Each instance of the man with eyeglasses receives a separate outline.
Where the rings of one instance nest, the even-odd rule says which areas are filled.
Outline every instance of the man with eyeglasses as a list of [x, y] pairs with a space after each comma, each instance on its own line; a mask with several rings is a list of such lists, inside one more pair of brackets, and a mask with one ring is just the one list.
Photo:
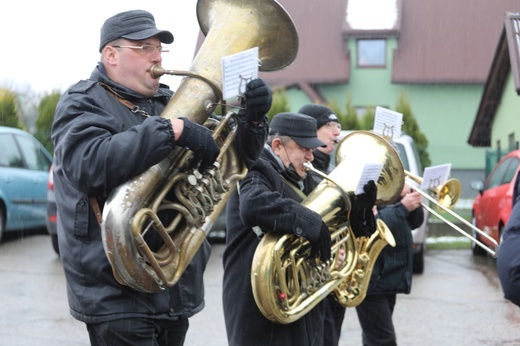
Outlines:
[[[54, 147], [54, 177], [58, 215], [58, 229], [59, 249], [67, 281], [67, 291], [71, 316], [87, 324], [91, 345], [183, 345], [188, 327], [188, 318], [202, 310], [204, 306], [203, 273], [209, 258], [210, 246], [207, 240], [203, 243], [177, 284], [158, 293], [143, 293], [117, 282], [103, 247], [100, 220], [101, 210], [112, 190], [166, 158], [177, 145], [189, 149], [193, 155], [190, 166], [203, 173], [216, 160], [220, 150], [208, 129], [183, 117], [172, 120], [160, 117], [174, 92], [151, 75], [150, 68], [162, 62], [161, 54], [169, 51], [161, 44], [171, 44], [174, 38], [170, 31], [157, 29], [153, 15], [146, 11], [134, 10], [120, 13], [107, 19], [101, 29], [99, 50], [102, 58], [88, 80], [83, 80], [72, 86], [63, 94], [57, 106], [52, 131]], [[266, 114], [272, 103], [272, 93], [261, 79], [249, 81], [237, 120], [237, 139], [241, 157], [249, 168], [258, 159], [267, 135], [268, 126]]]
[[[308, 104], [300, 108], [299, 113], [313, 117], [317, 122], [317, 136], [326, 146], [316, 148], [313, 153], [314, 157], [314, 161], [312, 163], [313, 167], [322, 172], [327, 174], [330, 173], [331, 154], [336, 147], [341, 131], [341, 125], [338, 118], [331, 109], [326, 106], [319, 104]], [[307, 194], [311, 192], [315, 185], [322, 181], [321, 177], [311, 171], [308, 176], [305, 190], [303, 191]], [[309, 183], [309, 179], [313, 179], [316, 184]]]

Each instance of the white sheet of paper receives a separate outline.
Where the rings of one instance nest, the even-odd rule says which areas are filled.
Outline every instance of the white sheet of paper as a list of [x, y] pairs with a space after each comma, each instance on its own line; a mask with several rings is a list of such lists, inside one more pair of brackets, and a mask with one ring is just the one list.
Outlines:
[[234, 54], [222, 58], [223, 80], [222, 79], [223, 97], [224, 100], [237, 96], [241, 93], [245, 92], [246, 88], [247, 82], [258, 77], [258, 47], [253, 47], [253, 48]]
[[363, 187], [368, 181], [373, 180], [377, 183], [383, 165], [382, 163], [367, 163], [365, 165], [357, 187], [355, 193], [356, 195], [364, 193]]
[[401, 136], [403, 114], [387, 109], [383, 107], [377, 106], [376, 109], [374, 123], [374, 127], [373, 132], [384, 137], [397, 138]]
[[433, 190], [438, 186], [446, 182], [450, 174], [451, 168], [451, 164], [442, 164], [444, 165], [433, 166], [425, 168], [422, 183], [420, 187], [421, 189], [426, 190], [430, 189]]

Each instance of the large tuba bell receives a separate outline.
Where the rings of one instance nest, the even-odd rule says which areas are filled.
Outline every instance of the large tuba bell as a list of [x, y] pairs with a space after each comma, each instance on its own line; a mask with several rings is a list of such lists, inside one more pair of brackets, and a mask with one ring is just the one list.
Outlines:
[[364, 167], [368, 163], [382, 163], [383, 167], [376, 184], [378, 189], [377, 204], [393, 203], [399, 197], [404, 185], [404, 171], [400, 157], [390, 143], [382, 137], [366, 131], [356, 131], [345, 137], [338, 145], [336, 152], [336, 167], [304, 200], [302, 204], [320, 215], [331, 231], [332, 245], [332, 259], [326, 263], [310, 258], [310, 243], [302, 238], [287, 234], [281, 235], [269, 232], [265, 235], [258, 246], [253, 259], [251, 276], [254, 298], [260, 310], [265, 317], [277, 323], [285, 324], [293, 322], [307, 313], [329, 294], [333, 293], [339, 302], [345, 306], [354, 306], [364, 299], [373, 266], [382, 248], [387, 245], [395, 246], [395, 241], [390, 231], [383, 221], [378, 220], [376, 232], [369, 238], [363, 237], [355, 238], [349, 223], [349, 217], [352, 199]]
[[[190, 68], [190, 72], [177, 73], [186, 77], [160, 116], [171, 119], [186, 116], [192, 121], [212, 128], [214, 137], [221, 148], [221, 152], [215, 164], [202, 174], [195, 171], [187, 172], [185, 168], [191, 153], [182, 148], [176, 148], [167, 158], [114, 190], [108, 197], [103, 212], [102, 232], [104, 248], [118, 282], [144, 292], [155, 292], [175, 285], [202, 243], [225, 204], [237, 181], [246, 174], [247, 169], [239, 158], [233, 141], [234, 132], [228, 121], [233, 114], [229, 112], [221, 123], [212, 122], [208, 118], [222, 98], [221, 86], [222, 72], [221, 61], [222, 57], [258, 46], [262, 71], [273, 71], [286, 67], [295, 59], [298, 46], [297, 32], [291, 19], [284, 9], [274, 0], [243, 1], [237, 0], [199, 0], [197, 4], [197, 14], [200, 27], [206, 38]], [[151, 72], [156, 77], [169, 72], [155, 65]]]

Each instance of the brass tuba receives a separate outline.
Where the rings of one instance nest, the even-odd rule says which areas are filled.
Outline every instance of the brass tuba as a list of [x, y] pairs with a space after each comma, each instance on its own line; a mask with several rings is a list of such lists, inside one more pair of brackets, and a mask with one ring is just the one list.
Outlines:
[[[222, 75], [221, 58], [254, 47], [259, 47], [260, 71], [273, 71], [286, 67], [294, 60], [298, 47], [298, 37], [292, 19], [275, 0], [244, 1], [236, 0], [199, 0], [197, 4], [197, 14], [200, 27], [206, 38], [190, 67], [190, 72], [177, 71], [186, 77], [160, 116], [171, 119], [186, 116], [192, 121], [210, 127], [217, 142], [221, 147], [221, 152], [214, 165], [202, 174], [185, 168], [191, 153], [183, 148], [176, 148], [169, 156], [140, 175], [119, 186], [109, 196], [103, 209], [102, 235], [104, 248], [118, 282], [144, 292], [156, 292], [175, 285], [202, 243], [225, 204], [237, 182], [248, 170], [239, 158], [234, 141], [235, 133], [228, 121], [234, 114], [228, 113], [220, 123], [208, 119], [218, 103], [222, 100], [221, 83]], [[155, 65], [150, 72], [156, 78], [165, 73], [176, 74]], [[149, 242], [148, 235], [160, 236], [159, 241]]]
[[[339, 302], [345, 306], [354, 306], [364, 299], [373, 266], [382, 248], [387, 245], [395, 246], [395, 241], [390, 231], [383, 221], [378, 220], [376, 232], [369, 238], [363, 237], [355, 238], [349, 223], [351, 202], [366, 163], [382, 163], [383, 167], [376, 183], [378, 190], [376, 204], [385, 204], [394, 202], [399, 196], [404, 186], [404, 171], [400, 157], [394, 148], [386, 139], [367, 131], [356, 131], [345, 137], [338, 145], [336, 152], [336, 167], [328, 176], [323, 174], [324, 180], [302, 201], [303, 205], [318, 213], [331, 230], [332, 248], [332, 259], [326, 263], [310, 258], [310, 243], [304, 239], [290, 234], [279, 235], [268, 231], [257, 247], [253, 260], [251, 275], [254, 298], [260, 310], [265, 317], [277, 323], [285, 324], [293, 322], [305, 315], [329, 294], [333, 293]], [[344, 259], [340, 260], [340, 253], [344, 253]]]

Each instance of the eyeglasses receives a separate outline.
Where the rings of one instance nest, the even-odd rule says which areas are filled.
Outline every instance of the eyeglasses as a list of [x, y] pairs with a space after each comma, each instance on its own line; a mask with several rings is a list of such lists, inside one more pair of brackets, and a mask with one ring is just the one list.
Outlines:
[[160, 53], [164, 53], [169, 52], [169, 49], [161, 46], [157, 46], [145, 44], [146, 45], [138, 46], [123, 46], [115, 45], [111, 47], [118, 48], [128, 48], [137, 50], [142, 53], [148, 55], [152, 55], [156, 50]]

